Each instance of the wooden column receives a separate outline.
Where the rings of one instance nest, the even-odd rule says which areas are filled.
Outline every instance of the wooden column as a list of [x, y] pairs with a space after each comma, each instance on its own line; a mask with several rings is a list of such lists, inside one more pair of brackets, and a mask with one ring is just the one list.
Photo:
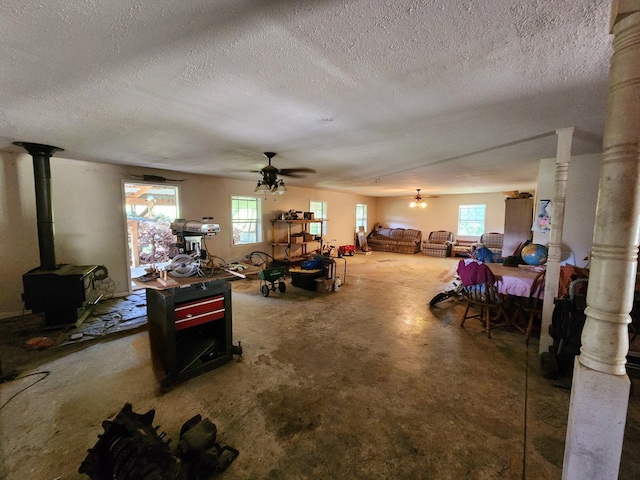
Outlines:
[[558, 295], [564, 216], [566, 196], [566, 187], [571, 154], [572, 137], [575, 128], [571, 127], [557, 130], [557, 146], [555, 178], [555, 187], [553, 201], [553, 211], [551, 221], [551, 229], [548, 250], [547, 272], [545, 278], [544, 300], [542, 313], [541, 330], [539, 346], [539, 353], [545, 352], [553, 344], [553, 340], [549, 334], [548, 329], [551, 322], [554, 305], [553, 299]]
[[634, 292], [640, 223], [640, 164], [638, 143], [640, 139], [640, 1], [614, 2], [612, 17], [614, 39], [609, 78], [608, 106], [603, 145], [603, 157], [594, 231], [592, 261], [587, 298], [586, 321], [582, 336], [581, 354], [575, 362], [563, 468], [563, 479], [588, 480], [618, 478], [630, 386], [625, 367], [628, 350], [628, 327]]

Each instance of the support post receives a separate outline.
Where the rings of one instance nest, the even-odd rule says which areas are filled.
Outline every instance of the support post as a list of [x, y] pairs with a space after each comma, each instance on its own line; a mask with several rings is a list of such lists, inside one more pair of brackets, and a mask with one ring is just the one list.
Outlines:
[[624, 2], [628, 8], [625, 15], [616, 15], [618, 3], [614, 1], [612, 13], [614, 39], [609, 78], [608, 103], [603, 145], [603, 157], [594, 230], [592, 262], [587, 295], [586, 323], [583, 331], [581, 353], [575, 363], [563, 468], [563, 480], [592, 480], [618, 477], [630, 386], [625, 367], [629, 344], [628, 334], [635, 284], [640, 224], [640, 165], [638, 144], [640, 137], [640, 1]]
[[564, 218], [566, 195], [566, 187], [571, 154], [572, 139], [575, 128], [571, 127], [557, 130], [557, 146], [555, 178], [555, 187], [553, 201], [553, 210], [550, 237], [548, 248], [548, 256], [545, 279], [544, 299], [542, 313], [539, 353], [545, 353], [554, 342], [548, 332], [552, 317], [554, 306], [553, 300], [558, 294]]

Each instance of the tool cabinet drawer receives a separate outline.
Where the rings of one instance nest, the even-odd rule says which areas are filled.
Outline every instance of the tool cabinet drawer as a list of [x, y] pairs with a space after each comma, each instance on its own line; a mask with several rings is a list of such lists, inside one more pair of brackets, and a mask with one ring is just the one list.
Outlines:
[[192, 302], [176, 305], [174, 310], [175, 328], [176, 331], [188, 328], [219, 319], [223, 319], [225, 315], [224, 300], [224, 296], [221, 295], [197, 300]]

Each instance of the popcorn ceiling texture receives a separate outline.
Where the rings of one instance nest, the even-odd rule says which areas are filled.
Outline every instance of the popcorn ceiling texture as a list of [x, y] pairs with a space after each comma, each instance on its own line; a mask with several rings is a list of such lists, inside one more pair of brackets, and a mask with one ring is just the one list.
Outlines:
[[[574, 154], [600, 152], [611, 41], [608, 31], [610, 2], [589, 0], [485, 1], [250, 1], [105, 1], [52, 0], [47, 2], [3, 1], [0, 8], [0, 149], [12, 150], [11, 141], [23, 140], [62, 146], [67, 158], [145, 166], [255, 180], [248, 172], [264, 165], [261, 151], [277, 151], [278, 167], [312, 167], [318, 174], [289, 182], [375, 195], [392, 195], [420, 184], [424, 193], [524, 190], [534, 187], [539, 159], [555, 156], [555, 129], [575, 126]], [[549, 136], [525, 142], [547, 132]]]

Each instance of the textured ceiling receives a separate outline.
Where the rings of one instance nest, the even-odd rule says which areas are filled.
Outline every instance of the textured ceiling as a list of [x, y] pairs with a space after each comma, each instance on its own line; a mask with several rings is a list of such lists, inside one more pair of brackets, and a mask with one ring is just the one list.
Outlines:
[[411, 194], [417, 187], [430, 194], [534, 189], [539, 158], [555, 157], [555, 129], [576, 126], [573, 154], [601, 152], [611, 39], [608, 33], [610, 2], [597, 0], [412, 0], [309, 1], [211, 0], [52, 0], [33, 2], [2, 0], [0, 12], [0, 149], [19, 151], [11, 142], [26, 141], [62, 146], [68, 158], [155, 168], [257, 180], [256, 171], [266, 163], [262, 151], [278, 152], [273, 164], [280, 168], [311, 167], [318, 172], [304, 178], [287, 180], [290, 185], [316, 186], [378, 196]]

